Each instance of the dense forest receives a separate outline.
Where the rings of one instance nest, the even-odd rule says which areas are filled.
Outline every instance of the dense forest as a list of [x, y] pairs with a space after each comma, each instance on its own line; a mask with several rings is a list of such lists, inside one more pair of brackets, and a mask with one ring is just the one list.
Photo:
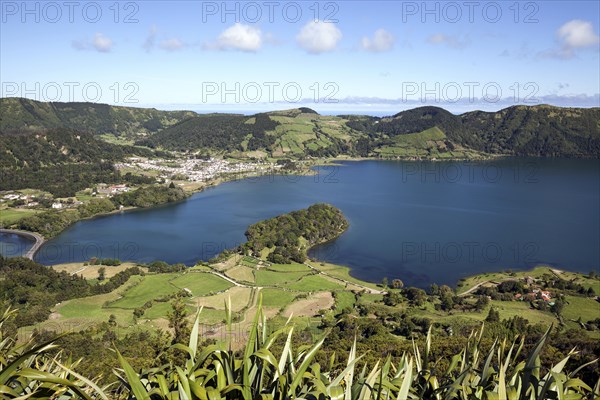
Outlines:
[[43, 102], [22, 98], [0, 98], [0, 132], [15, 130], [37, 131], [56, 128], [64, 128], [92, 134], [101, 134], [128, 135], [148, 133], [153, 133], [197, 115], [196, 113], [189, 111], [161, 111], [151, 108], [145, 108], [114, 106], [105, 104], [72, 102], [68, 103], [54, 102]]
[[240, 150], [242, 142], [249, 136], [248, 149], [255, 150], [261, 148], [266, 148], [273, 144], [275, 137], [264, 134], [268, 131], [273, 131], [278, 124], [265, 114], [256, 114], [253, 123], [248, 123], [249, 118], [243, 115], [229, 114], [210, 114], [188, 119], [147, 138], [139, 140], [135, 144], [151, 147], [162, 147], [172, 150], [182, 151], [201, 148], [217, 149], [229, 151]]
[[152, 183], [153, 179], [130, 175], [122, 175], [113, 167], [114, 163], [131, 156], [139, 156], [150, 157], [154, 155], [152, 150], [137, 147], [114, 145], [95, 138], [92, 134], [57, 128], [38, 132], [18, 131], [0, 131], [0, 166], [0, 189], [5, 190], [14, 190], [26, 188], [38, 189], [50, 192], [57, 197], [73, 196], [77, 191], [90, 187], [97, 183]]
[[240, 247], [243, 252], [250, 251], [257, 255], [265, 248], [273, 248], [268, 257], [271, 262], [278, 263], [304, 262], [306, 258], [306, 251], [313, 245], [334, 239], [347, 229], [348, 223], [340, 210], [328, 204], [315, 204], [306, 209], [297, 211], [282, 215], [251, 225], [245, 233], [248, 241]]
[[514, 106], [495, 112], [476, 111], [455, 115], [441, 108], [435, 107], [422, 107], [404, 111], [390, 117], [381, 118], [357, 116], [349, 116], [348, 126], [369, 136], [370, 140], [367, 146], [374, 148], [382, 144], [387, 144], [386, 139], [401, 135], [419, 132], [435, 127], [444, 132], [451, 143], [491, 154], [498, 154], [541, 157], [600, 157], [600, 108], [564, 108], [542, 105], [533, 107], [523, 106]]

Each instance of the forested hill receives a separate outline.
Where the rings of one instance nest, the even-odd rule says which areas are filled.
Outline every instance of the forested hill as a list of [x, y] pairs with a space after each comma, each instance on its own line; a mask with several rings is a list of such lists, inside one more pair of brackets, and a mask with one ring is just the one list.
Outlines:
[[254, 117], [249, 117], [237, 114], [207, 114], [185, 120], [149, 138], [138, 140], [135, 144], [151, 147], [163, 147], [174, 150], [184, 150], [205, 148], [225, 150], [230, 152], [243, 149], [241, 144], [245, 142], [246, 148], [251, 150], [264, 149], [275, 143], [276, 135], [265, 136], [266, 132], [275, 130], [279, 123], [273, 120], [266, 114], [258, 114]]
[[353, 115], [325, 116], [305, 107], [246, 116], [238, 114], [212, 114], [202, 115], [189, 111], [160, 111], [153, 109], [122, 107], [90, 103], [45, 103], [19, 98], [0, 98], [0, 135], [13, 131], [36, 131], [49, 128], [65, 128], [95, 134], [111, 134], [135, 140], [138, 145], [171, 150], [209, 150], [238, 157], [286, 157], [290, 158], [350, 156], [421, 159], [483, 158], [490, 154], [542, 157], [600, 157], [600, 108], [563, 108], [546, 105], [528, 106], [514, 106], [495, 112], [472, 111], [457, 116], [439, 107], [420, 107], [383, 118]]
[[72, 102], [68, 103], [54, 102], [41, 102], [24, 98], [0, 98], [0, 134], [7, 131], [40, 130], [55, 128], [64, 128], [96, 134], [105, 134], [124, 135], [144, 133], [153, 133], [197, 115], [196, 113], [189, 111], [160, 111], [153, 108], [144, 108], [113, 106], [105, 104]]
[[349, 117], [348, 126], [367, 134], [376, 142], [377, 138], [387, 137], [393, 140], [403, 135], [426, 131], [435, 127], [445, 135], [444, 139], [451, 143], [451, 147], [455, 145], [492, 154], [553, 157], [592, 157], [596, 158], [600, 156], [600, 108], [563, 108], [545, 105], [537, 106], [514, 106], [495, 112], [476, 111], [455, 115], [441, 108], [435, 107], [422, 107], [401, 112], [393, 116], [384, 118], [364, 117]]
[[340, 210], [331, 205], [322, 203], [312, 205], [306, 209], [295, 211], [253, 224], [248, 229], [245, 234], [248, 240], [241, 248], [243, 252], [251, 252], [258, 256], [265, 249], [269, 249], [268, 260], [277, 263], [304, 262], [306, 258], [306, 251], [311, 247], [317, 244], [334, 239], [346, 230], [349, 224]]
[[149, 149], [111, 144], [101, 140], [88, 133], [77, 132], [62, 128], [57, 128], [38, 132], [24, 131], [13, 131], [0, 134], [0, 188], [4, 190], [13, 190], [25, 188], [33, 188], [47, 191], [59, 197], [73, 196], [75, 192], [96, 183], [114, 183], [126, 181], [143, 183], [142, 177], [122, 176], [114, 169], [113, 164], [130, 156], [152, 156], [153, 152]]

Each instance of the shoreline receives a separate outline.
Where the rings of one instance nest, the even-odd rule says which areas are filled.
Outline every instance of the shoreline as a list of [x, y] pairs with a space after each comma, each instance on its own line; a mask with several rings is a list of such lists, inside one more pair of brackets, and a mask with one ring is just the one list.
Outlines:
[[22, 257], [28, 258], [33, 261], [34, 256], [46, 241], [44, 237], [38, 233], [20, 230], [0, 228], [0, 234], [12, 234], [27, 238], [34, 241], [33, 245]]
[[[0, 229], [0, 233], [16, 234], [35, 241], [34, 245], [22, 256], [32, 260], [41, 247], [51, 239], [58, 237], [77, 222], [85, 220], [91, 220], [131, 211], [150, 210], [185, 202], [197, 193], [201, 193], [210, 188], [215, 188], [224, 183], [268, 176], [285, 176], [289, 175], [302, 176], [320, 174], [318, 166], [344, 166], [344, 162], [377, 161], [406, 162], [460, 162], [465, 161], [460, 159], [440, 160], [414, 160], [388, 159], [368, 157], [337, 157], [306, 160], [301, 169], [290, 171], [271, 170], [258, 174], [254, 171], [242, 174], [235, 173], [204, 182], [196, 182], [197, 186], [186, 190], [188, 196], [181, 201], [157, 204], [149, 207], [128, 207], [94, 215], [79, 219], [51, 238], [46, 239], [41, 235], [35, 232], [13, 229]], [[308, 255], [313, 249], [338, 239], [338, 237], [320, 243], [317, 243], [307, 249], [306, 254], [316, 262], [330, 263], [326, 260], [322, 260]], [[378, 285], [377, 282], [360, 279], [352, 275], [352, 268], [346, 265], [336, 264], [348, 270], [348, 274], [353, 278], [362, 282]], [[461, 278], [452, 283], [457, 290], [462, 280], [472, 278], [487, 273], [483, 273]], [[532, 271], [540, 266], [546, 266], [550, 268], [557, 269], [547, 264], [539, 264], [530, 269], [513, 271], [518, 272]], [[499, 159], [514, 158], [509, 155], [501, 155], [493, 158]], [[491, 160], [470, 160], [474, 162], [485, 162]], [[568, 271], [584, 274], [584, 271]], [[501, 269], [493, 272], [500, 273]], [[505, 268], [514, 268], [507, 265]]]

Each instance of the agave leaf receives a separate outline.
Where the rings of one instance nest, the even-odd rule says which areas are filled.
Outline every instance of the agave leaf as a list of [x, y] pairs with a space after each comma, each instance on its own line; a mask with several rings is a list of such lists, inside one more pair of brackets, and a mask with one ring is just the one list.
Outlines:
[[494, 349], [497, 343], [497, 340], [495, 340], [491, 348], [488, 356], [485, 362], [481, 375], [481, 381], [484, 386], [486, 384], [491, 372], [490, 364], [494, 354]]
[[175, 367], [178, 378], [178, 388], [180, 395], [184, 394], [186, 399], [190, 399], [193, 397], [192, 396], [187, 376], [183, 370], [183, 369], [178, 366]]
[[296, 389], [301, 382], [308, 367], [312, 361], [312, 360], [324, 342], [325, 336], [323, 336], [304, 356], [303, 360], [301, 364], [298, 368], [292, 381], [290, 385], [288, 395], [294, 397]]
[[291, 347], [292, 334], [294, 329], [295, 328], [291, 327], [288, 333], [287, 339], [282, 352], [277, 371], [275, 373], [273, 379], [273, 383], [281, 375], [283, 374], [287, 361], [292, 362]]
[[253, 356], [257, 357], [269, 363], [269, 364], [273, 366], [278, 366], [277, 361], [275, 357], [270, 350], [269, 350], [265, 348], [261, 348], [254, 353]]
[[180, 350], [186, 353], [187, 353], [191, 358], [194, 353], [192, 349], [189, 347], [185, 345], [180, 343], [177, 343], [170, 346], [171, 349], [175, 349]]
[[498, 378], [498, 399], [501, 400], [508, 400], [507, 395], [505, 376], [504, 370], [501, 367], [500, 370]]
[[167, 396], [169, 392], [169, 387], [165, 378], [164, 375], [160, 374], [156, 376], [156, 380], [159, 386], [160, 391], [163, 397]]
[[345, 389], [340, 386], [335, 386], [331, 387], [328, 387], [327, 392], [329, 399], [334, 400], [340, 400], [344, 399], [344, 390]]
[[194, 381], [189, 381], [190, 389], [192, 393], [195, 397], [201, 400], [208, 400], [208, 396], [205, 388], [201, 386], [198, 382]]
[[571, 373], [570, 376], [576, 376], [579, 371], [584, 368], [592, 364], [597, 362], [598, 360], [599, 359], [595, 359], [591, 361], [580, 366]]
[[21, 365], [31, 357], [36, 355], [47, 351], [58, 346], [52, 344], [63, 335], [52, 339], [37, 346], [36, 346], [25, 352], [15, 359], [8, 363], [8, 365], [4, 365], [2, 371], [0, 371], [0, 385], [6, 385], [9, 379]]
[[335, 386], [339, 386], [344, 379], [346, 386], [346, 396], [349, 396], [350, 390], [352, 386], [353, 380], [354, 369], [355, 365], [364, 355], [352, 359], [341, 373], [328, 385], [328, 389]]
[[[251, 331], [246, 346], [243, 358], [243, 367], [242, 376], [243, 394], [246, 399], [251, 397], [252, 380], [251, 375], [251, 364], [250, 357], [257, 349], [258, 344], [257, 344], [259, 324], [262, 311], [262, 294], [259, 294], [259, 298], [254, 319], [251, 327]], [[234, 383], [232, 379], [230, 383]]]
[[431, 339], [432, 341], [431, 332], [432, 327], [430, 324], [426, 338], [426, 343], [424, 356], [423, 363], [423, 368], [425, 369], [429, 369], [429, 360], [431, 345]]
[[398, 393], [397, 400], [408, 400], [408, 396], [409, 392], [412, 382], [412, 360], [409, 360], [407, 365], [406, 372], [401, 385]]
[[221, 345], [217, 344], [213, 344], [207, 346], [202, 349], [198, 356], [196, 361], [195, 368], [196, 369], [201, 365], [205, 363], [211, 356], [219, 357], [220, 353], [224, 352], [225, 350]]
[[190, 334], [189, 345], [191, 360], [195, 360], [198, 346], [199, 325], [200, 323], [200, 314], [204, 307], [200, 307], [197, 312], [192, 329]]
[[55, 360], [54, 362], [61, 368], [65, 370], [68, 373], [72, 375], [92, 388], [99, 397], [105, 400], [109, 400], [106, 394], [92, 381], [88, 379], [66, 367], [62, 365], [59, 361]]
[[8, 394], [12, 396], [13, 397], [17, 397], [19, 394], [11, 388], [5, 385], [0, 385], [0, 394]]
[[522, 376], [523, 383], [521, 389], [521, 397], [525, 398], [527, 392], [531, 386], [532, 378], [536, 378], [536, 380], [539, 380], [539, 355], [552, 327], [551, 325], [540, 339], [527, 359], [523, 371], [523, 378]]
[[[351, 400], [352, 394], [352, 390], [354, 375], [354, 367], [358, 359], [356, 359], [356, 342], [357, 340], [355, 335], [353, 346], [349, 355], [348, 364], [345, 370], [350, 369], [345, 375], [348, 375], [345, 379], [346, 383], [345, 400]], [[359, 359], [362, 357], [360, 355]]]
[[[372, 389], [374, 385], [376, 378], [379, 373], [379, 365], [380, 361], [378, 360], [373, 368], [365, 380], [360, 391], [358, 398], [361, 399], [370, 399], [371, 397]], [[366, 364], [363, 369], [362, 375], [364, 376]]]
[[564, 387], [566, 388], [570, 388], [574, 387], [575, 388], [581, 388], [588, 391], [592, 392], [592, 388], [591, 388], [579, 378], [571, 378], [564, 383]]
[[139, 376], [133, 369], [129, 363], [124, 359], [117, 349], [117, 354], [119, 362], [126, 376], [126, 381], [137, 400], [149, 400], [150, 397], [146, 389], [140, 380]]
[[[92, 398], [80, 387], [74, 383], [66, 379], [56, 376], [52, 373], [31, 368], [25, 368], [18, 372], [18, 375], [25, 378], [42, 382], [54, 384], [61, 386], [70, 388], [73, 391], [79, 396], [87, 400], [92, 400]], [[60, 388], [55, 388], [51, 390], [59, 389]]]

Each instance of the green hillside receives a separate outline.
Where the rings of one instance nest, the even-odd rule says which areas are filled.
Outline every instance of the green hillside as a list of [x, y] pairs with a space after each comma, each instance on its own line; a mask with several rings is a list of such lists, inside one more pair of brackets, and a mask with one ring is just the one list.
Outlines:
[[[367, 133], [372, 139], [371, 144], [374, 148], [391, 146], [384, 138], [395, 138], [417, 132], [424, 132], [432, 128], [437, 128], [444, 132], [448, 142], [457, 147], [493, 154], [545, 157], [592, 157], [596, 158], [600, 156], [600, 108], [563, 108], [544, 105], [538, 106], [514, 106], [495, 112], [474, 111], [460, 115], [454, 115], [443, 109], [436, 107], [422, 107], [401, 112], [391, 117], [382, 118], [354, 117], [348, 123], [349, 127]], [[452, 146], [445, 145], [452, 151]]]
[[128, 135], [153, 133], [192, 117], [198, 114], [188, 111], [161, 111], [151, 108], [126, 107], [92, 103], [80, 103], [40, 102], [23, 98], [0, 98], [0, 132], [29, 130], [36, 131], [54, 128], [64, 128], [96, 134]]
[[214, 114], [199, 116], [182, 122], [146, 138], [139, 140], [135, 144], [181, 151], [203, 149], [226, 152], [235, 157], [269, 156], [274, 157], [303, 157], [308, 156], [325, 157], [353, 153], [353, 143], [365, 135], [355, 131], [346, 125], [347, 120], [339, 117], [322, 116], [307, 108], [302, 108], [247, 116], [231, 114]]
[[246, 116], [239, 114], [212, 114], [202, 115], [189, 111], [166, 111], [88, 103], [45, 103], [19, 98], [0, 98], [0, 135], [16, 131], [39, 131], [54, 128], [62, 128], [99, 135], [105, 140], [117, 144], [127, 143], [169, 150], [186, 151], [201, 150], [238, 158], [255, 157], [284, 157], [291, 158], [348, 156], [398, 158], [479, 158], [491, 155], [509, 155], [543, 157], [599, 157], [600, 153], [600, 108], [563, 108], [545, 105], [533, 106], [514, 106], [495, 112], [475, 111], [457, 115], [438, 107], [420, 107], [383, 118], [351, 115], [323, 116], [306, 107]]
[[89, 133], [77, 132], [63, 128], [56, 128], [37, 132], [26, 131], [11, 131], [0, 134], [0, 189], [5, 190], [14, 190], [28, 188], [45, 190], [59, 197], [73, 196], [76, 192], [96, 183], [109, 183], [123, 181], [113, 164], [130, 156], [153, 156], [154, 152], [149, 149], [111, 144], [101, 140]]

